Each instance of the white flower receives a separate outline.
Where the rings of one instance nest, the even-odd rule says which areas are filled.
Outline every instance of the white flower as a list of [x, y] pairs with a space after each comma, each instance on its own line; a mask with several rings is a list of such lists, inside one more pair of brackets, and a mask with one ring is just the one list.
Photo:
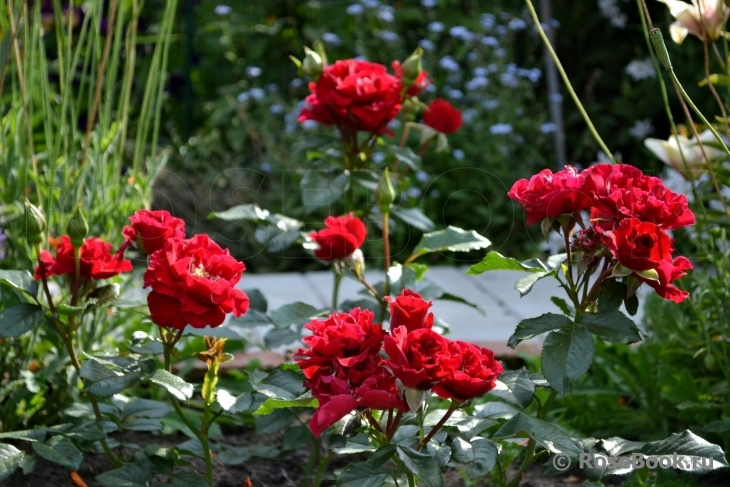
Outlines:
[[[645, 146], [661, 160], [666, 164], [687, 175], [689, 169], [689, 176], [695, 177], [704, 172], [705, 162], [700, 146], [697, 142], [694, 137], [690, 139], [682, 135], [674, 135], [665, 140], [649, 138], [644, 141]], [[710, 160], [716, 159], [724, 155], [724, 151], [711, 146], [707, 144], [716, 142], [714, 136], [709, 129], [699, 135], [699, 141], [703, 143], [702, 147], [705, 153]]]
[[637, 120], [629, 131], [630, 135], [635, 138], [641, 140], [648, 136], [654, 129], [650, 119], [644, 119], [642, 120]]
[[651, 58], [649, 57], [642, 60], [633, 60], [625, 68], [626, 73], [635, 81], [656, 77], [655, 67]]
[[701, 39], [717, 40], [722, 34], [724, 26], [730, 14], [730, 7], [725, 6], [722, 0], [691, 0], [691, 4], [678, 0], [658, 0], [666, 5], [670, 10], [670, 14], [677, 20], [670, 27], [670, 33], [674, 43], [681, 44], [689, 33]]

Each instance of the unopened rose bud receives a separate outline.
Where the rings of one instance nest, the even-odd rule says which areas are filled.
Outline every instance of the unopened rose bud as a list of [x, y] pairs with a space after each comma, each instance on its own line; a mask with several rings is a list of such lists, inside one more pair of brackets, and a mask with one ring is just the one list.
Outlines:
[[358, 276], [362, 276], [365, 270], [365, 266], [364, 255], [360, 249], [358, 249], [348, 256], [343, 259], [343, 261], [347, 266], [351, 268], [354, 273]]
[[422, 60], [423, 50], [419, 47], [406, 59], [402, 65], [403, 77], [403, 82], [405, 87], [411, 86], [423, 70], [422, 65]]
[[78, 248], [82, 245], [89, 232], [89, 226], [81, 210], [79, 204], [76, 209], [66, 228], [66, 232], [69, 236], [73, 247]]
[[304, 59], [302, 62], [301, 71], [307, 76], [316, 81], [323, 72], [324, 64], [322, 56], [306, 46], [304, 47], [305, 55]]
[[25, 203], [25, 221], [26, 229], [25, 227], [27, 241], [32, 245], [37, 245], [43, 242], [44, 238], [44, 233], [46, 229], [46, 221], [41, 211], [37, 207], [26, 200]]
[[375, 191], [375, 200], [382, 213], [390, 213], [393, 207], [393, 203], [396, 195], [391, 182], [391, 178], [387, 167]]

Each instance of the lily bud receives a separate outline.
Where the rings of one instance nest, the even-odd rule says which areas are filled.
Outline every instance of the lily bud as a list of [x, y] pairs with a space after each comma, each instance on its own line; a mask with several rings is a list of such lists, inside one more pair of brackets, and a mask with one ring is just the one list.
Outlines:
[[316, 81], [323, 72], [324, 62], [321, 55], [309, 48], [304, 46], [305, 56], [301, 68], [302, 72], [307, 76]]
[[66, 232], [69, 236], [72, 244], [74, 248], [80, 248], [89, 232], [89, 226], [81, 210], [80, 204], [78, 205], [73, 215], [66, 228]]
[[30, 244], [35, 245], [42, 243], [44, 239], [44, 233], [46, 229], [46, 221], [41, 211], [37, 207], [26, 200], [25, 203], [25, 212], [26, 236], [27, 240]]
[[390, 176], [387, 166], [375, 191], [375, 196], [376, 202], [382, 213], [389, 213], [392, 209], [396, 194], [392, 185]]
[[419, 47], [406, 59], [402, 65], [403, 77], [403, 84], [407, 87], [411, 85], [423, 71], [422, 62], [423, 50]]

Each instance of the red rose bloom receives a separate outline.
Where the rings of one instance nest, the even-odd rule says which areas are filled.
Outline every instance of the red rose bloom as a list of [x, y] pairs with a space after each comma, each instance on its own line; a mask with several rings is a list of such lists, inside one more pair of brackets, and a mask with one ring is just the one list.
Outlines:
[[634, 218], [629, 218], [621, 221], [615, 231], [606, 232], [604, 239], [607, 248], [622, 265], [634, 271], [644, 271], [657, 268], [667, 258], [671, 260], [671, 255], [673, 251], [671, 238], [660, 228], [653, 223], [643, 222]]
[[433, 313], [428, 312], [433, 302], [423, 300], [421, 296], [416, 292], [409, 289], [404, 289], [400, 296], [393, 298], [386, 295], [385, 300], [389, 303], [391, 316], [390, 321], [390, 329], [392, 330], [404, 325], [409, 332], [422, 328], [431, 328], [433, 324], [434, 318]]
[[335, 125], [339, 128], [350, 131], [365, 131], [373, 133], [381, 133], [386, 131], [386, 125], [396, 117], [401, 107], [401, 79], [388, 73], [384, 65], [350, 59], [340, 61], [325, 67], [317, 82], [310, 83], [309, 87], [312, 94], [305, 99], [307, 105], [299, 115], [298, 121], [312, 120], [328, 125]]
[[367, 229], [363, 221], [349, 214], [349, 215], [337, 217], [327, 217], [324, 222], [326, 227], [320, 231], [311, 233], [310, 238], [320, 246], [313, 252], [318, 259], [325, 261], [339, 260], [345, 258], [350, 255], [363, 245], [367, 234]]
[[446, 134], [456, 132], [463, 124], [461, 111], [452, 106], [448, 101], [439, 98], [434, 100], [429, 104], [427, 109], [423, 113], [423, 123], [437, 131]]
[[203, 233], [184, 240], [168, 240], [163, 248], [152, 254], [150, 265], [144, 275], [144, 287], [151, 287], [152, 291], [147, 298], [152, 320], [156, 325], [182, 330], [187, 324], [197, 328], [203, 328], [207, 325], [214, 327], [221, 325], [227, 313], [232, 313], [236, 316], [241, 316], [248, 310], [249, 299], [243, 292], [235, 287], [245, 269], [244, 264], [230, 256], [228, 250], [224, 250]]
[[684, 195], [674, 193], [665, 187], [661, 179], [644, 175], [639, 169], [627, 164], [598, 164], [587, 169], [581, 173], [584, 179], [583, 191], [592, 199], [591, 218], [593, 226], [602, 231], [612, 230], [623, 218], [637, 218], [642, 221], [653, 223], [666, 230], [676, 229], [694, 224], [695, 218]]
[[385, 336], [384, 347], [389, 359], [387, 363], [395, 375], [406, 387], [427, 390], [442, 380], [451, 377], [461, 362], [461, 357], [453, 354], [453, 350], [449, 345], [450, 341], [432, 330], [424, 328], [413, 331], [409, 333], [405, 326], [401, 326], [393, 331], [391, 336]]
[[450, 343], [453, 354], [461, 357], [461, 364], [454, 370], [453, 375], [436, 384], [433, 389], [434, 393], [445, 399], [452, 399], [461, 402], [483, 395], [495, 387], [497, 378], [503, 372], [503, 368], [499, 362], [495, 360], [492, 351], [463, 341], [455, 341]]
[[[80, 277], [95, 280], [110, 278], [123, 272], [132, 272], [132, 265], [130, 261], [123, 259], [119, 256], [112, 253], [112, 245], [97, 238], [93, 237], [85, 240], [80, 249]], [[40, 260], [46, 276], [59, 275], [68, 275], [75, 276], [75, 260], [73, 247], [69, 236], [65, 235], [60, 237], [60, 241], [56, 249], [56, 260], [49, 251], [41, 251]], [[41, 279], [40, 266], [36, 266], [35, 280]]]
[[336, 367], [344, 367], [351, 368], [377, 354], [381, 349], [385, 333], [380, 325], [373, 323], [373, 315], [371, 311], [356, 308], [348, 313], [334, 313], [325, 320], [315, 320], [303, 326], [305, 330], [310, 330], [313, 334], [303, 338], [302, 342], [310, 348], [300, 349], [295, 355], [294, 359], [301, 368], [306, 378], [311, 379], [323, 374], [328, 376]]
[[172, 216], [169, 212], [162, 210], [155, 211], [147, 210], [140, 210], [128, 218], [132, 224], [123, 228], [122, 233], [126, 240], [120, 252], [130, 246], [134, 246], [141, 252], [150, 255], [164, 247], [166, 241], [172, 239], [181, 239], [185, 238], [184, 228], [185, 224], [183, 220]]
[[662, 261], [657, 270], [659, 278], [658, 281], [645, 279], [640, 277], [638, 278], [656, 290], [658, 295], [663, 298], [678, 303], [682, 302], [685, 298], [689, 296], [688, 292], [681, 290], [671, 283], [685, 276], [687, 270], [691, 270], [693, 267], [689, 260], [684, 257], [678, 257], [673, 260], [670, 257]]
[[510, 198], [518, 202], [525, 210], [527, 215], [526, 224], [531, 225], [537, 224], [547, 218], [556, 218], [562, 215], [570, 215], [589, 208], [591, 203], [590, 199], [583, 189], [582, 179], [577, 170], [570, 166], [565, 166], [565, 168], [554, 173], [547, 168], [534, 176], [529, 180], [523, 179], [516, 181], [508, 193]]

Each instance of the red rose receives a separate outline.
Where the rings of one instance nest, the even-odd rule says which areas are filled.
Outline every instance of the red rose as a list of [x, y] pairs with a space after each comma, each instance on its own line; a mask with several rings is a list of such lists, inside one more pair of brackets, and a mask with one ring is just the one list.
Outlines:
[[667, 258], [671, 259], [671, 255], [673, 251], [671, 238], [660, 228], [653, 223], [643, 222], [634, 218], [622, 219], [615, 231], [606, 232], [604, 239], [607, 248], [622, 265], [634, 271], [643, 271], [657, 268]]
[[[406, 90], [406, 96], [411, 97], [415, 97], [421, 94], [424, 89], [430, 84], [430, 80], [426, 71], [422, 70], [420, 72], [413, 82]], [[398, 61], [393, 61], [392, 66], [397, 77], [401, 80], [401, 84], [404, 85], [403, 78], [403, 71], [401, 63]]]
[[423, 123], [437, 131], [445, 134], [449, 134], [457, 131], [462, 125], [462, 116], [461, 111], [452, 106], [448, 101], [439, 98], [434, 100], [429, 104], [427, 109], [423, 113]]
[[203, 328], [207, 325], [214, 327], [221, 325], [227, 313], [232, 313], [236, 316], [240, 316], [248, 310], [249, 299], [243, 292], [235, 287], [245, 269], [244, 264], [230, 256], [228, 250], [224, 250], [203, 233], [184, 240], [168, 240], [163, 248], [152, 254], [150, 264], [144, 275], [144, 287], [151, 287], [152, 291], [147, 298], [152, 321], [160, 326], [182, 330], [187, 324], [197, 328]]
[[434, 318], [433, 314], [428, 311], [432, 305], [432, 301], [426, 301], [416, 292], [409, 289], [404, 289], [400, 296], [393, 298], [386, 295], [385, 300], [389, 303], [391, 316], [390, 321], [390, 329], [392, 330], [404, 325], [409, 332], [421, 328], [431, 328], [433, 324]]
[[676, 229], [694, 224], [695, 218], [684, 195], [674, 193], [668, 189], [659, 178], [644, 175], [639, 169], [627, 164], [598, 164], [587, 169], [581, 173], [584, 179], [584, 191], [592, 199], [591, 218], [593, 226], [603, 231], [612, 230], [623, 218], [637, 218], [642, 221], [653, 223], [666, 230]]
[[562, 215], [570, 215], [589, 208], [591, 203], [587, 194], [583, 192], [582, 178], [572, 166], [565, 166], [565, 168], [554, 173], [550, 170], [546, 169], [535, 175], [529, 180], [523, 179], [519, 180], [513, 185], [508, 194], [511, 199], [518, 201], [525, 210], [527, 215], [526, 224], [531, 225], [537, 224], [547, 218], [556, 218]]
[[172, 216], [169, 212], [162, 210], [155, 211], [147, 210], [139, 210], [129, 218], [132, 225], [123, 227], [122, 233], [126, 241], [120, 252], [130, 246], [134, 246], [141, 252], [150, 255], [164, 247], [166, 241], [172, 239], [184, 239], [185, 235], [184, 230], [185, 224], [183, 220]]
[[328, 261], [344, 259], [361, 247], [365, 240], [367, 235], [367, 230], [363, 221], [349, 214], [349, 215], [337, 217], [327, 217], [324, 221], [326, 228], [319, 231], [310, 233], [310, 238], [320, 246], [313, 252], [319, 260]]
[[[124, 272], [132, 272], [132, 265], [130, 261], [122, 259], [121, 256], [112, 254], [113, 246], [95, 237], [85, 239], [80, 249], [80, 276], [87, 279], [96, 280], [109, 278]], [[40, 263], [44, 266], [45, 276], [60, 275], [70, 275], [75, 276], [75, 260], [73, 247], [69, 236], [65, 235], [60, 237], [60, 241], [56, 249], [56, 260], [51, 253], [44, 250], [40, 256]], [[39, 265], [35, 272], [35, 279], [41, 279]]]
[[450, 343], [453, 354], [461, 357], [461, 364], [453, 371], [453, 375], [436, 384], [433, 389], [434, 393], [445, 399], [452, 399], [461, 402], [484, 395], [496, 386], [495, 382], [497, 378], [503, 371], [501, 364], [495, 360], [492, 351], [463, 341], [455, 341]]
[[325, 67], [317, 82], [310, 83], [309, 87], [312, 94], [305, 99], [307, 105], [299, 115], [298, 121], [312, 120], [328, 125], [335, 125], [339, 128], [350, 131], [363, 131], [378, 133], [386, 131], [386, 125], [396, 117], [401, 107], [401, 82], [399, 78], [388, 73], [384, 65], [350, 59], [340, 61]]
[[392, 333], [392, 336], [385, 336], [384, 347], [389, 359], [387, 363], [395, 375], [406, 387], [424, 390], [430, 389], [441, 380], [451, 376], [461, 362], [461, 356], [454, 355], [447, 339], [430, 329], [422, 328], [409, 333], [405, 326], [397, 327]]
[[689, 292], [681, 290], [671, 283], [685, 276], [687, 270], [694, 268], [688, 259], [680, 256], [672, 260], [670, 257], [663, 261], [656, 269], [659, 277], [658, 281], [645, 279], [640, 277], [638, 278], [655, 289], [658, 295], [663, 298], [678, 303], [682, 302], [685, 298], [689, 296]]
[[329, 375], [337, 367], [354, 367], [380, 351], [385, 333], [380, 325], [373, 323], [373, 312], [356, 308], [348, 313], [333, 313], [325, 320], [315, 320], [304, 325], [304, 329], [311, 331], [312, 335], [304, 337], [301, 341], [310, 348], [299, 350], [294, 357], [307, 379], [312, 379], [320, 375]]

